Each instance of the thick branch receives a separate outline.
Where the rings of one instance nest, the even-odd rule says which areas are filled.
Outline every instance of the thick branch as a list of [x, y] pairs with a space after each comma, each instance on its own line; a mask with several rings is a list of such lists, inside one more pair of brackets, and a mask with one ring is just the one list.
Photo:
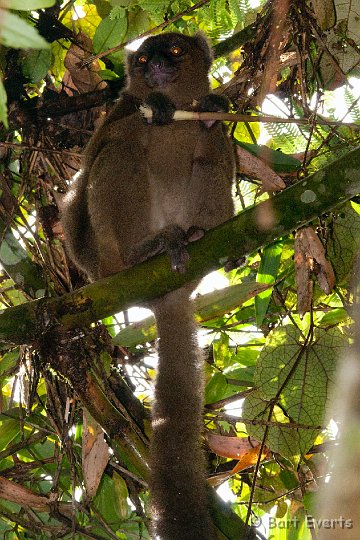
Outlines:
[[188, 246], [190, 261], [185, 275], [171, 272], [167, 255], [161, 255], [116, 275], [101, 280], [60, 298], [42, 299], [8, 309], [0, 316], [0, 341], [20, 344], [35, 341], [44, 328], [39, 327], [39, 320], [50, 321], [50, 324], [59, 323], [68, 328], [87, 325], [135, 304], [141, 304], [166, 293], [223, 266], [227, 258], [236, 259], [248, 254], [308, 223], [325, 212], [337, 207], [344, 202], [360, 192], [360, 178], [358, 173], [360, 161], [360, 148], [357, 148], [323, 169], [283, 191], [271, 199], [245, 210], [241, 214], [207, 233], [204, 238]]
[[253, 39], [256, 33], [256, 27], [254, 24], [250, 24], [240, 31], [236, 33], [228, 38], [216, 44], [213, 48], [213, 53], [215, 58], [228, 55], [228, 54], [241, 47], [246, 43], [252, 39]]

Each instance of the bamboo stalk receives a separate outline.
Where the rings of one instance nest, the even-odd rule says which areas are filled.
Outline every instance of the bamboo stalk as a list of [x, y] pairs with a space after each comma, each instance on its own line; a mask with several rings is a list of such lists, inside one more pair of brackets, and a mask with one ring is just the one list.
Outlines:
[[[355, 129], [360, 129], [360, 124], [352, 123], [345, 123], [342, 121], [329, 120], [315, 115], [308, 118], [284, 118], [267, 115], [261, 115], [257, 116], [233, 113], [217, 112], [202, 112], [177, 110], [174, 114], [173, 120], [178, 121], [209, 121], [213, 120], [218, 121], [243, 122], [280, 123], [286, 124], [293, 123], [299, 125], [311, 125], [314, 123], [322, 125], [335, 126], [346, 126]], [[152, 111], [149, 107], [141, 105], [139, 108], [140, 112], [145, 119], [152, 119]]]

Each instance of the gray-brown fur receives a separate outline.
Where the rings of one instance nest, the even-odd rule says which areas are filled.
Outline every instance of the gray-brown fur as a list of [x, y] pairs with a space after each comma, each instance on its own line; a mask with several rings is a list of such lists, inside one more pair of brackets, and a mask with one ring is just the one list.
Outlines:
[[[171, 33], [148, 38], [136, 53], [130, 53], [128, 60], [128, 86], [101, 128], [95, 133], [86, 150], [83, 171], [70, 190], [63, 214], [63, 222], [69, 253], [73, 259], [93, 280], [119, 271], [152, 254], [163, 246], [168, 249], [173, 266], [180, 269], [185, 259], [186, 231], [193, 226], [205, 229], [212, 228], [232, 216], [231, 185], [234, 168], [232, 150], [223, 126], [219, 122], [210, 128], [199, 122], [189, 121], [170, 122], [174, 108], [192, 109], [196, 99], [198, 110], [222, 108], [221, 101], [209, 94], [208, 71], [212, 60], [206, 40], [200, 34], [193, 38]], [[151, 448], [151, 473], [150, 486], [153, 511], [154, 537], [163, 540], [215, 540], [216, 535], [207, 504], [204, 460], [200, 440], [202, 419], [203, 382], [202, 359], [197, 346], [192, 304], [188, 297], [195, 284], [171, 293], [153, 302], [160, 340], [159, 363], [153, 410], [153, 434]], [[147, 102], [153, 110], [154, 122], [147, 124], [136, 109], [141, 102]], [[173, 59], [169, 51], [174, 45], [183, 52]], [[146, 66], [138, 64], [140, 54], [148, 58]]]

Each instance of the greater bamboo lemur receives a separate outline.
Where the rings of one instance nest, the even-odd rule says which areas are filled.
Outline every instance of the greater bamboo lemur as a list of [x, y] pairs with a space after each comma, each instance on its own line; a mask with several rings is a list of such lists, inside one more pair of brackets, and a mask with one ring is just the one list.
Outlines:
[[[210, 93], [208, 75], [212, 59], [206, 39], [200, 34], [190, 37], [174, 33], [168, 33], [148, 38], [135, 53], [129, 53], [127, 61], [128, 84], [114, 108], [87, 146], [82, 173], [70, 189], [63, 214], [63, 223], [70, 257], [94, 280], [118, 272], [162, 250], [168, 251], [173, 270], [184, 271], [187, 259], [186, 244], [197, 231], [214, 227], [234, 215], [231, 188], [234, 171], [234, 161], [230, 142], [222, 124], [193, 121], [171, 121], [176, 109], [207, 111], [227, 111], [228, 105], [225, 99]], [[153, 424], [150, 489], [152, 501], [154, 537], [163, 540], [214, 540], [217, 536], [208, 510], [204, 460], [200, 442], [203, 398], [203, 361], [197, 345], [193, 308], [189, 295], [197, 283], [193, 283], [151, 302], [160, 338], [159, 363], [152, 414]], [[146, 123], [137, 109], [141, 103], [148, 105], [153, 111], [153, 121]]]

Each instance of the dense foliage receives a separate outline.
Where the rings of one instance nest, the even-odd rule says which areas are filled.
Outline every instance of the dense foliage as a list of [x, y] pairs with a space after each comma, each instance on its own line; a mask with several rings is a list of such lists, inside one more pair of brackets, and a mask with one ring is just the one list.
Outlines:
[[[360, 31], [355, 9], [350, 1], [297, 1], [203, 0], [195, 3], [183, 0], [0, 0], [0, 176], [0, 261], [3, 269], [0, 278], [0, 389], [0, 536], [9, 540], [57, 538], [127, 539], [148, 538], [147, 454], [150, 431], [149, 414], [154, 376], [156, 331], [151, 317], [134, 324], [138, 310], [117, 311], [160, 292], [162, 283], [173, 283], [164, 258], [109, 283], [93, 284], [76, 295], [71, 292], [87, 283], [66, 257], [59, 218], [62, 196], [80, 166], [82, 149], [124, 84], [124, 49], [134, 38], [168, 29], [191, 34], [200, 29], [213, 40], [215, 58], [212, 81], [214, 90], [228, 96], [238, 117], [228, 123], [239, 161], [234, 197], [241, 218], [222, 233], [191, 246], [191, 254], [198, 254], [197, 276], [224, 264], [223, 254], [246, 260], [229, 271], [219, 270], [207, 277], [200, 292], [220, 288], [195, 299], [206, 360], [206, 395], [204, 435], [211, 484], [229, 503], [232, 513], [215, 497], [213, 503], [216, 525], [226, 539], [241, 539], [244, 522], [257, 524], [257, 536], [268, 532], [272, 539], [307, 539], [316, 534], [307, 527], [309, 515], [317, 517], [313, 496], [325, 478], [328, 453], [336, 436], [336, 423], [324, 415], [337, 382], [336, 367], [354, 337], [351, 317], [353, 269], [360, 242], [360, 184], [357, 178], [360, 116], [358, 73]], [[253, 118], [267, 112], [277, 118]]]

